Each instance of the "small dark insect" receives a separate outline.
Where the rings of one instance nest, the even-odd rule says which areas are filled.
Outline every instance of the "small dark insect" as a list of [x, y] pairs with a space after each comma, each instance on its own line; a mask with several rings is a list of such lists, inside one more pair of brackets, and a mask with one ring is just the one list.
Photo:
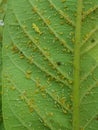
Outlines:
[[57, 61], [59, 62], [56, 62], [59, 67], [61, 64], [61, 62]]
[[92, 39], [91, 41], [92, 43], [95, 42], [95, 39]]

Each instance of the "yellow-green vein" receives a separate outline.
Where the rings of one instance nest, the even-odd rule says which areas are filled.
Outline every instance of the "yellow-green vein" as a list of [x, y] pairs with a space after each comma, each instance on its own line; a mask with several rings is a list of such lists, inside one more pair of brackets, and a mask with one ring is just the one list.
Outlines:
[[75, 38], [74, 54], [74, 62], [73, 60], [74, 64], [73, 62], [74, 66], [74, 78], [73, 93], [73, 130], [79, 130], [79, 94], [80, 78], [80, 45], [81, 29], [82, 13], [82, 0], [78, 0], [77, 3], [77, 12], [76, 23]]

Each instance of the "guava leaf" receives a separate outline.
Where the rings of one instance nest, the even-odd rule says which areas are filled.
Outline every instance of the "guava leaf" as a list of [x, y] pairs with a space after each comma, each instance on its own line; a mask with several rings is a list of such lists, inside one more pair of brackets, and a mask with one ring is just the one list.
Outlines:
[[7, 13], [5, 19], [5, 24], [3, 46], [3, 114], [4, 122], [6, 130], [98, 130], [98, 1], [96, 0], [9, 0]]
[[3, 130], [3, 124], [2, 111], [2, 89], [1, 76], [2, 65], [1, 62], [2, 64], [1, 59], [2, 59], [1, 56], [1, 41], [0, 43], [0, 130]]
[[2, 41], [2, 36], [3, 30], [4, 22], [3, 22], [5, 15], [7, 4], [7, 0], [0, 0], [0, 41]]
[[2, 87], [1, 78], [2, 64], [2, 42], [3, 28], [3, 23], [4, 25], [3, 21], [5, 13], [7, 2], [7, 0], [0, 0], [0, 130], [4, 130], [3, 122], [2, 113]]

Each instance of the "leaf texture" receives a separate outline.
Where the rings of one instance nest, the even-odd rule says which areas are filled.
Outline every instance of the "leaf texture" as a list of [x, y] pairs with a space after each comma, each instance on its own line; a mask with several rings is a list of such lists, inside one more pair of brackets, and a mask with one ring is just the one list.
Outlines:
[[98, 1], [96, 0], [39, 0], [9, 0], [8, 4], [8, 8], [5, 20], [5, 24], [3, 46], [3, 113], [5, 126], [6, 130], [98, 130], [98, 63]]
[[2, 27], [3, 23], [3, 20], [5, 13], [6, 6], [7, 0], [0, 0], [0, 130], [4, 130], [3, 122], [2, 113], [2, 84], [1, 79], [2, 75], [1, 77], [2, 65], [2, 41], [3, 29], [3, 25]]

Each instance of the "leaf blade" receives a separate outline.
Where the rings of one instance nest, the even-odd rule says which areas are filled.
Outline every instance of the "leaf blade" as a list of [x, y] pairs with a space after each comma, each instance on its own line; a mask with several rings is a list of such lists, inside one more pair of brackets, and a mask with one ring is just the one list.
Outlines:
[[[14, 1], [10, 0], [9, 3], [9, 7], [6, 18], [6, 25], [4, 34], [4, 38], [3, 55], [3, 61], [4, 65], [3, 74], [6, 76], [3, 76], [3, 81], [5, 86], [4, 90], [3, 101], [3, 109], [5, 125], [7, 130], [13, 129], [17, 130], [28, 129], [46, 130], [50, 129], [53, 130], [60, 129], [64, 130], [79, 129], [79, 128], [88, 130], [93, 128], [93, 129], [97, 130], [97, 122], [95, 116], [97, 116], [97, 108], [98, 110], [96, 98], [98, 94], [94, 92], [97, 91], [98, 69], [96, 60], [94, 59], [95, 51], [92, 47], [92, 52], [90, 51], [84, 54], [83, 57], [80, 57], [80, 61], [78, 65], [80, 64], [81, 69], [80, 78], [78, 74], [78, 81], [80, 80], [81, 85], [77, 84], [79, 90], [77, 94], [79, 98], [77, 98], [79, 107], [77, 113], [79, 110], [79, 118], [77, 115], [75, 120], [79, 119], [80, 123], [75, 124], [75, 128], [73, 128], [71, 121], [73, 118], [72, 112], [73, 106], [72, 100], [73, 82], [75, 82], [73, 72], [74, 69], [73, 64], [73, 51], [68, 50], [68, 47], [74, 49], [73, 40], [75, 45], [83, 39], [88, 30], [85, 29], [88, 23], [87, 23], [86, 19], [90, 21], [89, 17], [85, 19], [82, 23], [81, 30], [81, 35], [78, 37], [79, 34], [77, 29], [76, 30], [77, 37], [74, 42], [72, 32], [75, 32], [75, 28], [77, 28], [80, 26], [81, 19], [76, 21], [76, 27], [70, 26], [70, 24], [66, 22], [66, 18], [62, 18], [62, 13], [60, 14], [58, 12], [63, 12], [58, 9], [64, 5], [58, 1], [57, 3], [50, 0], [47, 1], [43, 0], [42, 2], [33, 0], [34, 1], [27, 0], [19, 1], [21, 0]], [[64, 4], [71, 8], [70, 8], [73, 14], [75, 13], [76, 9], [77, 1], [72, 2], [68, 1]], [[87, 45], [84, 44], [81, 48], [83, 50], [92, 43], [86, 40]], [[92, 21], [89, 25], [89, 30], [91, 30], [95, 24], [95, 21]], [[70, 11], [65, 11], [65, 16], [67, 12], [69, 16], [73, 21], [74, 19], [72, 15], [71, 15]], [[83, 5], [88, 9], [87, 5], [83, 0]], [[95, 106], [94, 115], [92, 112], [93, 109], [92, 106]], [[16, 119], [12, 121], [10, 117], [14, 117]], [[91, 6], [96, 3], [97, 2], [92, 2]], [[89, 110], [87, 112], [88, 106], [90, 106]], [[76, 77], [78, 72], [75, 71]], [[81, 15], [81, 11], [79, 11], [79, 15]], [[12, 126], [8, 123], [12, 122]], [[71, 36], [71, 39], [66, 36]], [[90, 39], [94, 36], [92, 35], [89, 39]], [[76, 48], [77, 52], [80, 50]], [[74, 93], [74, 98], [75, 96], [76, 90]], [[78, 26], [77, 21], [80, 24]], [[25, 9], [23, 8], [25, 4]], [[43, 10], [43, 5], [45, 7]], [[32, 26], [32, 24], [37, 26]], [[74, 58], [78, 55], [76, 54]], [[81, 98], [81, 103], [79, 102]], [[92, 126], [95, 124], [94, 128]], [[55, 4], [56, 10], [54, 7]], [[94, 16], [96, 16], [96, 12]], [[94, 97], [94, 103], [93, 99]]]

